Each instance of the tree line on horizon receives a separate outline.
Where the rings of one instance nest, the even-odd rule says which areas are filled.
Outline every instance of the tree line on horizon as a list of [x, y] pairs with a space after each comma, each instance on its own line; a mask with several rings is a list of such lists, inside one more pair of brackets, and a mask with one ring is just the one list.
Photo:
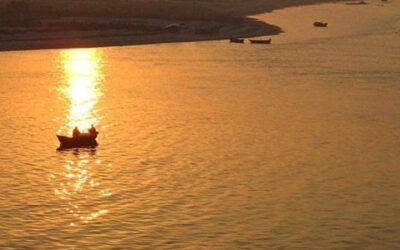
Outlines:
[[33, 26], [43, 19], [54, 19], [66, 17], [124, 18], [181, 20], [231, 22], [237, 22], [242, 20], [242, 17], [233, 15], [208, 7], [200, 1], [164, 0], [114, 0], [112, 1], [106, 0], [12, 0], [0, 0], [0, 25], [29, 26]]

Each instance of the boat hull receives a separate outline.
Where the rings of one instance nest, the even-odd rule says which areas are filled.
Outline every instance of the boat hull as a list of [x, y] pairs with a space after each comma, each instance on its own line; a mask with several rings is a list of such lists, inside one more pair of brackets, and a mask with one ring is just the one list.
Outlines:
[[233, 43], [244, 43], [244, 39], [238, 38], [230, 38], [230, 42]]
[[313, 26], [314, 24], [314, 27], [327, 27], [328, 25], [328, 23], [320, 22], [314, 22]]
[[271, 44], [271, 39], [265, 40], [257, 40], [249, 39], [249, 41], [253, 44]]
[[84, 134], [77, 137], [69, 137], [65, 136], [57, 135], [57, 137], [60, 143], [58, 150], [70, 149], [75, 148], [93, 148], [98, 146], [98, 144], [96, 140], [97, 134], [93, 136], [93, 135], [88, 134]]

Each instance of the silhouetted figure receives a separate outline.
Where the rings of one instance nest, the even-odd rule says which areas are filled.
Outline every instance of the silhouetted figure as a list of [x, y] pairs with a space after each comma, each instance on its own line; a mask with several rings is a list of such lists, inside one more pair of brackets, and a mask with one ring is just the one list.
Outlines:
[[91, 135], [96, 135], [97, 134], [97, 130], [95, 128], [93, 124], [92, 124], [90, 129], [88, 130]]
[[73, 136], [74, 138], [78, 137], [81, 133], [77, 127], [75, 127], [73, 131]]
[[91, 128], [88, 129], [88, 133], [81, 133], [78, 128], [79, 127], [75, 127], [72, 132], [72, 137], [59, 135], [56, 135], [60, 143], [58, 150], [61, 150], [75, 148], [93, 148], [98, 146], [96, 139], [99, 133], [92, 124]]

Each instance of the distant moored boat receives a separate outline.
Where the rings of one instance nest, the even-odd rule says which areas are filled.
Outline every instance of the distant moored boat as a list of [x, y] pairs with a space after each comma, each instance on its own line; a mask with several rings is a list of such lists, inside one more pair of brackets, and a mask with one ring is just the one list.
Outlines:
[[327, 22], [323, 22], [317, 21], [313, 23], [314, 27], [327, 27], [328, 25], [328, 23]]
[[[345, 4], [349, 5], [366, 5], [367, 3], [368, 2], [361, 0], [363, 1], [355, 2], [351, 2]], [[383, 1], [385, 0], [381, 0]]]
[[254, 39], [249, 39], [249, 41], [253, 44], [271, 44], [272, 39], [271, 38], [269, 39], [264, 40]]
[[244, 39], [240, 38], [230, 38], [230, 42], [233, 43], [244, 43]]

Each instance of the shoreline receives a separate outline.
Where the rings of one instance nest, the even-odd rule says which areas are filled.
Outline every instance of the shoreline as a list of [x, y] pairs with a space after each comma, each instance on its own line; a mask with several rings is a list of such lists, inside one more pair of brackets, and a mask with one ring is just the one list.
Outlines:
[[[133, 34], [129, 33], [107, 34], [107, 32], [92, 34], [85, 32], [79, 32], [73, 36], [70, 36], [66, 33], [61, 33], [62, 36], [50, 38], [37, 38], [31, 37], [4, 39], [0, 38], [0, 51], [9, 51], [32, 50], [51, 49], [74, 48], [108, 47], [117, 46], [144, 45], [151, 44], [170, 43], [204, 41], [219, 40], [223, 40], [235, 37], [247, 38], [251, 37], [271, 35], [276, 35], [283, 32], [280, 27], [268, 24], [253, 18], [247, 18], [244, 22], [238, 25], [230, 24], [221, 24], [221, 32], [210, 34], [195, 34], [192, 32], [172, 33], [150, 34]], [[43, 36], [49, 35], [44, 32]]]
[[[261, 36], [266, 36], [277, 35], [283, 32], [281, 28], [275, 25], [269, 24], [257, 19], [249, 17], [245, 17], [241, 23], [236, 23], [218, 22], [217, 24], [220, 28], [219, 32], [204, 34], [196, 34], [193, 30], [176, 33], [161, 32], [157, 34], [151, 33], [138, 34], [133, 32], [117, 30], [113, 29], [109, 30], [60, 32], [56, 33], [52, 32], [42, 32], [39, 34], [33, 34], [13, 35], [0, 35], [0, 52], [5, 51], [37, 50], [48, 49], [87, 48], [96, 47], [128, 46], [167, 43], [173, 43], [202, 41], [221, 40], [229, 39], [234, 37], [247, 38]], [[338, 0], [304, 0], [302, 1], [293, 3], [293, 6], [300, 6], [330, 2], [334, 2]], [[271, 6], [268, 12], [282, 8], [291, 7], [287, 4], [282, 6]], [[211, 22], [201, 22], [189, 21], [188, 24], [194, 27], [194, 23], [203, 25]], [[160, 20], [166, 22], [165, 25], [172, 23], [165, 20]], [[144, 23], [149, 20], [143, 19]]]

